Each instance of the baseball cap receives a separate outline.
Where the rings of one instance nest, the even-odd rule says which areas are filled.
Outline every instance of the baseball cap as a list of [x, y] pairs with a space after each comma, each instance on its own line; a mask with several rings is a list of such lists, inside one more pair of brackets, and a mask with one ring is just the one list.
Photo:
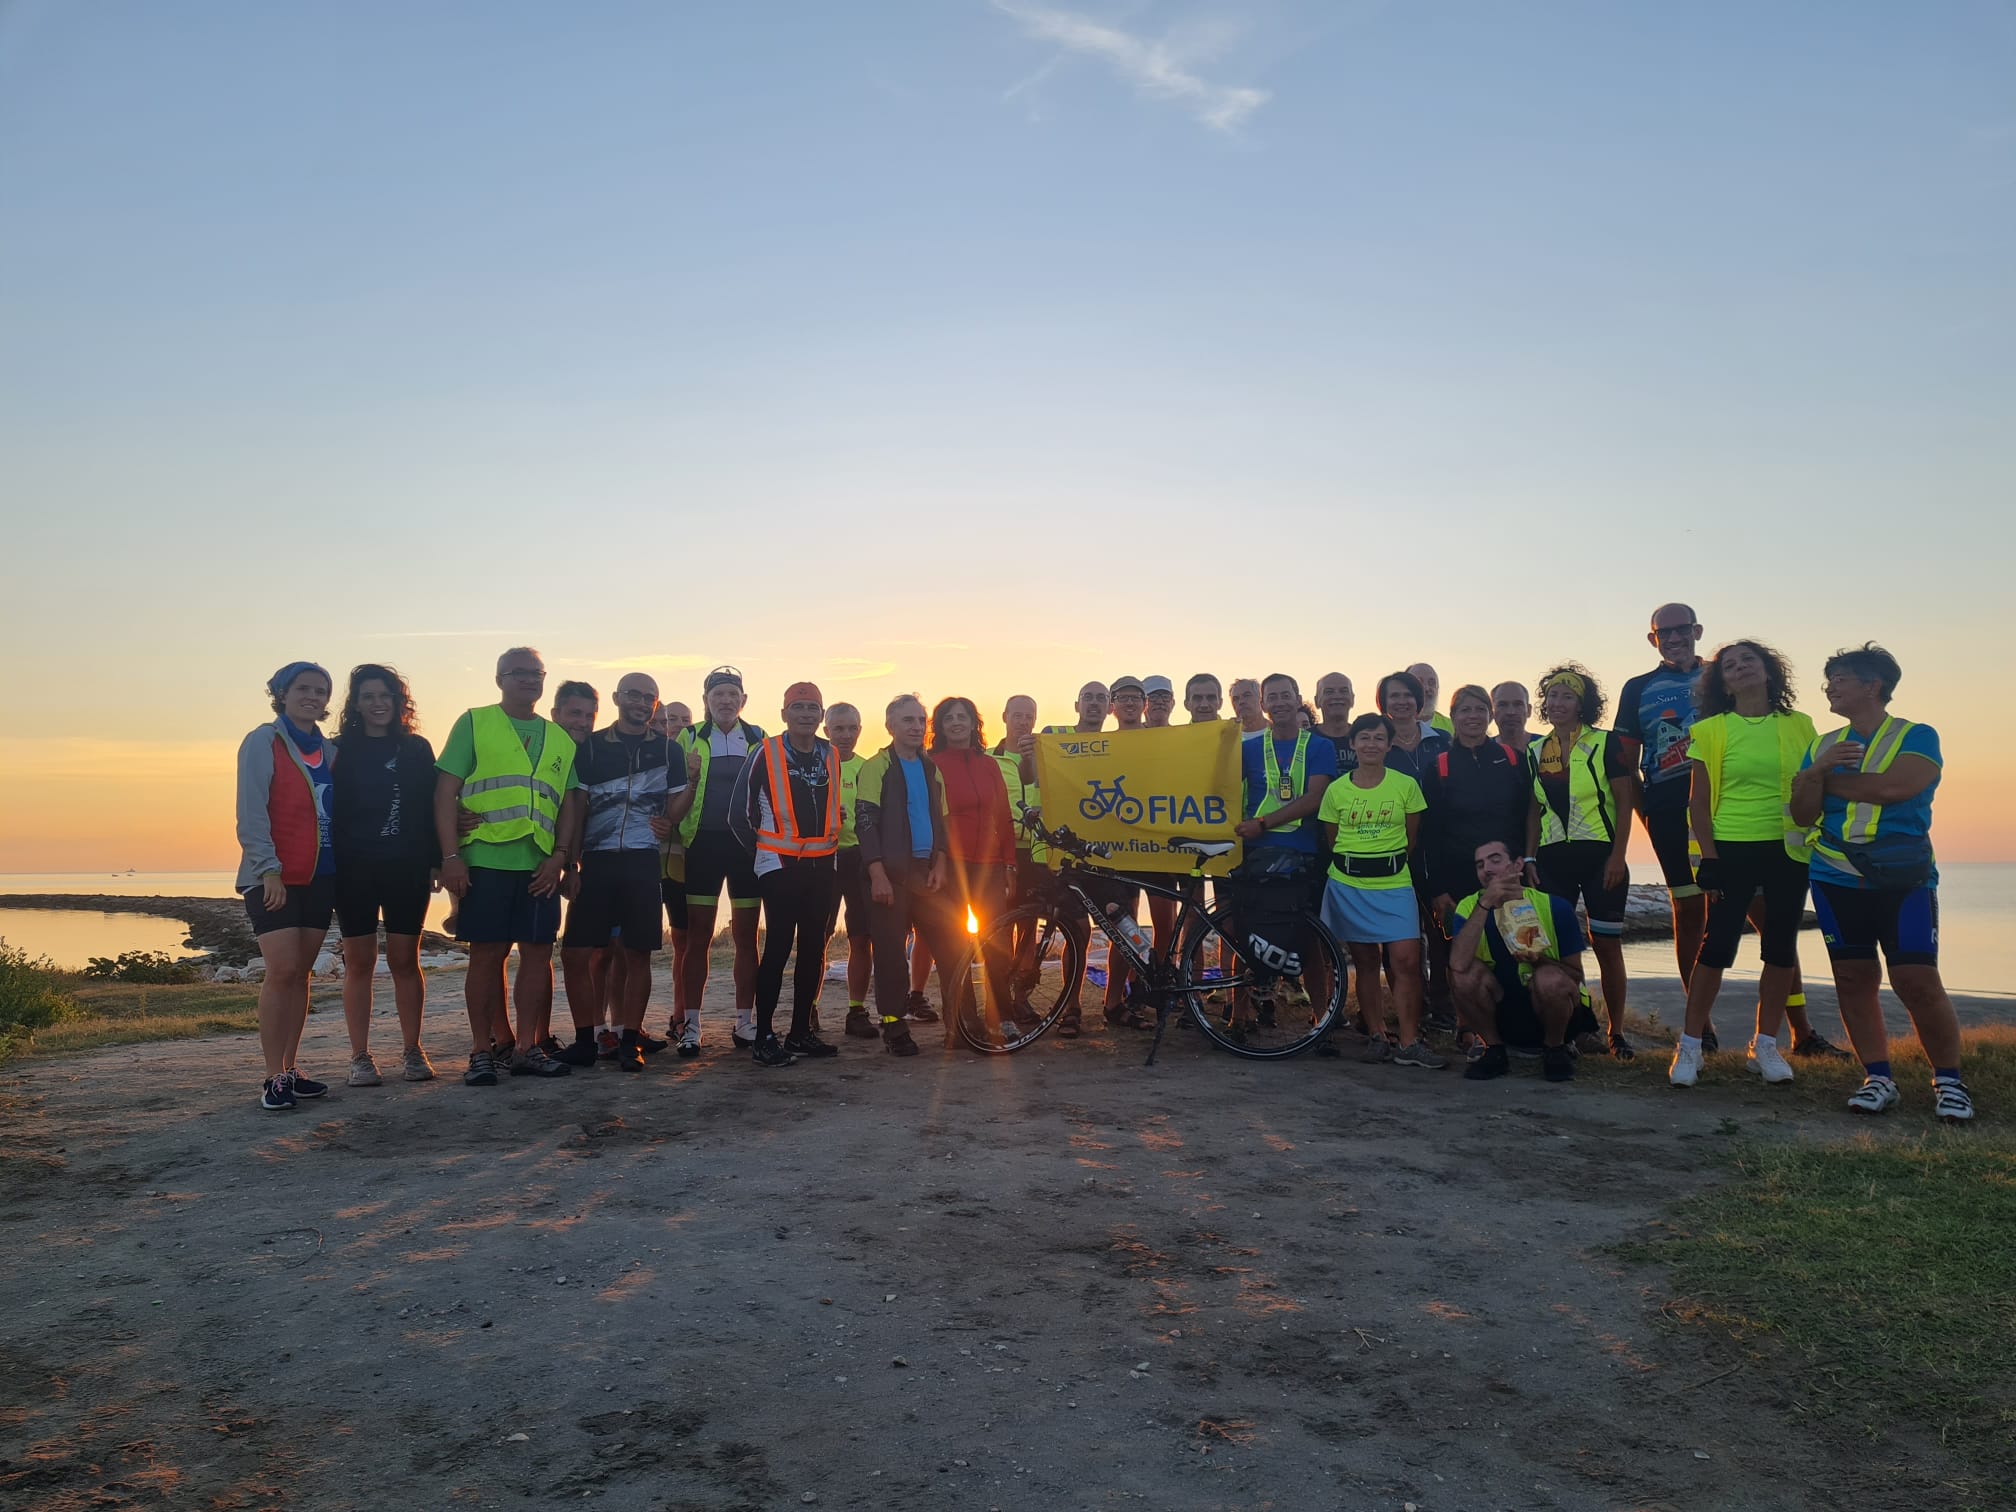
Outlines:
[[1173, 696], [1174, 690], [1170, 679], [1164, 676], [1152, 675], [1142, 680], [1142, 687], [1144, 694], [1167, 693]]
[[1109, 686], [1109, 694], [1116, 695], [1122, 691], [1131, 690], [1138, 693], [1145, 693], [1144, 685], [1140, 679], [1132, 676], [1122, 676], [1113, 679]]

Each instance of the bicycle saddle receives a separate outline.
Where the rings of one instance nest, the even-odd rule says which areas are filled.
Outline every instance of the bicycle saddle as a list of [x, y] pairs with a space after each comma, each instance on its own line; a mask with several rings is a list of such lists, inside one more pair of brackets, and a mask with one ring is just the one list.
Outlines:
[[1230, 853], [1235, 847], [1236, 842], [1227, 841], [1221, 842], [1204, 841], [1179, 836], [1170, 838], [1167, 845], [1170, 850], [1187, 852], [1207, 859], [1219, 857]]

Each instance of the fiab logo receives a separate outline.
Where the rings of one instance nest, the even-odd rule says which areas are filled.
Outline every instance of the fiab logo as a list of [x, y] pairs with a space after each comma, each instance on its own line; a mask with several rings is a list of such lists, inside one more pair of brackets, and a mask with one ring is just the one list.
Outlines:
[[1079, 801], [1080, 816], [1088, 821], [1112, 817], [1124, 824], [1140, 824], [1144, 819], [1151, 825], [1182, 825], [1223, 826], [1228, 821], [1225, 800], [1217, 794], [1150, 794], [1145, 799], [1128, 794], [1124, 789], [1125, 775], [1119, 775], [1108, 785], [1092, 778], [1088, 784], [1088, 796]]

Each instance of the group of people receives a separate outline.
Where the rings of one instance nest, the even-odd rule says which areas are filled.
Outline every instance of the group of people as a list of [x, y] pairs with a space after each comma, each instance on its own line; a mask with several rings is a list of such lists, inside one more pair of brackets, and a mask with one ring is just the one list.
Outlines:
[[[499, 702], [460, 714], [438, 756], [418, 731], [406, 681], [382, 664], [353, 669], [334, 738], [323, 736], [334, 680], [309, 661], [284, 666], [267, 685], [275, 719], [248, 734], [238, 757], [238, 882], [266, 967], [259, 1012], [267, 1109], [328, 1091], [296, 1068], [311, 966], [334, 915], [341, 929], [352, 1086], [381, 1080], [367, 1037], [381, 921], [409, 1080], [435, 1075], [420, 1041], [419, 935], [434, 885], [454, 896], [453, 931], [470, 949], [465, 992], [472, 1042], [464, 1083], [565, 1075], [604, 1059], [633, 1072], [662, 1049], [695, 1056], [722, 893], [730, 907], [735, 1043], [766, 1068], [835, 1055], [816, 1013], [831, 937], [845, 927], [848, 1034], [915, 1056], [910, 1024], [938, 1017], [924, 992], [932, 962], [964, 964], [971, 934], [1025, 892], [1048, 858], [1020, 821], [1038, 810], [1035, 699], [1009, 698], [994, 743], [971, 699], [897, 696], [882, 713], [887, 743], [864, 757], [862, 713], [802, 681], [784, 691], [778, 735], [748, 721], [742, 673], [724, 665], [705, 676], [700, 723], [640, 672], [619, 679], [608, 724], [590, 685], [563, 682], [543, 716], [544, 661], [524, 646], [498, 658]], [[1935, 1070], [1934, 1105], [1943, 1119], [1971, 1117], [1955, 1015], [1938, 976], [1931, 804], [1941, 765], [1936, 731], [1888, 714], [1900, 668], [1876, 645], [1836, 652], [1824, 669], [1831, 733], [1795, 709], [1785, 659], [1757, 641], [1733, 641], [1705, 660], [1694, 610], [1667, 603], [1650, 617], [1658, 666], [1625, 684], [1613, 724], [1598, 679], [1574, 662], [1549, 669], [1532, 692], [1517, 682], [1458, 687], [1443, 711], [1436, 669], [1423, 663], [1382, 677], [1364, 714], [1349, 676], [1325, 673], [1306, 702], [1295, 677], [1187, 679], [1180, 702], [1189, 722], [1237, 719], [1242, 751], [1241, 876], [1295, 877], [1350, 959], [1367, 1058], [1432, 1069], [1449, 1063], [1429, 1034], [1453, 1035], [1474, 1080], [1506, 1074], [1511, 1054], [1532, 1053], [1550, 1080], [1571, 1079], [1578, 1052], [1631, 1057], [1623, 944], [1633, 816], [1644, 826], [1665, 877], [1688, 1008], [1669, 1079], [1693, 1086], [1716, 1043], [1711, 1014], [1747, 923], [1759, 932], [1764, 966], [1746, 1064], [1770, 1083], [1792, 1079], [1791, 1056], [1842, 1056], [1806, 1018], [1796, 944], [1810, 884], [1863, 1083], [1849, 1106], [1881, 1114], [1899, 1101], [1880, 1009], [1881, 952]], [[1063, 733], [1166, 727], [1179, 704], [1170, 678], [1127, 676], [1081, 686]], [[652, 965], [669, 921], [674, 1006], [664, 1039], [646, 1032]], [[1117, 968], [1104, 988], [1108, 1024], [1145, 1025]], [[552, 1030], [555, 942], [559, 943], [572, 1042]], [[1067, 1039], [1085, 1029], [1075, 1000], [1057, 1025]], [[787, 970], [793, 983], [789, 1026], [775, 1028]], [[1165, 936], [1174, 912], [1152, 898], [1151, 924]]]

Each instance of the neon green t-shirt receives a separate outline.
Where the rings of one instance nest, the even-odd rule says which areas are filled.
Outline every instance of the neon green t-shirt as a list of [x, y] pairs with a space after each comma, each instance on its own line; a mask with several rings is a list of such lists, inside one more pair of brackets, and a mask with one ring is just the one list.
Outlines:
[[858, 800], [858, 780], [859, 772], [866, 759], [857, 753], [840, 762], [842, 819], [837, 846], [843, 849], [859, 846], [856, 830], [856, 807]]
[[[466, 865], [494, 870], [528, 872], [536, 871], [547, 857], [531, 835], [500, 843], [464, 839], [459, 848]], [[437, 760], [437, 769], [465, 781], [476, 768], [471, 712], [466, 711], [458, 717]], [[547, 721], [536, 717], [530, 720], [509, 719], [536, 768], [543, 749]], [[575, 770], [570, 766], [565, 791], [572, 792], [580, 786]]]
[[1733, 715], [1724, 720], [1727, 740], [1713, 825], [1715, 839], [1733, 841], [1781, 841], [1785, 826], [1783, 814], [1783, 783], [1777, 721], [1770, 717], [1754, 721]]
[[[1416, 779], [1388, 768], [1375, 788], [1359, 788], [1351, 772], [1338, 777], [1325, 791], [1317, 814], [1318, 822], [1337, 825], [1334, 853], [1343, 856], [1380, 857], [1408, 851], [1407, 815], [1425, 812], [1426, 803]], [[1392, 877], [1347, 877], [1333, 866], [1328, 875], [1342, 884], [1364, 890], [1400, 889], [1412, 887], [1411, 868], [1404, 868]]]

